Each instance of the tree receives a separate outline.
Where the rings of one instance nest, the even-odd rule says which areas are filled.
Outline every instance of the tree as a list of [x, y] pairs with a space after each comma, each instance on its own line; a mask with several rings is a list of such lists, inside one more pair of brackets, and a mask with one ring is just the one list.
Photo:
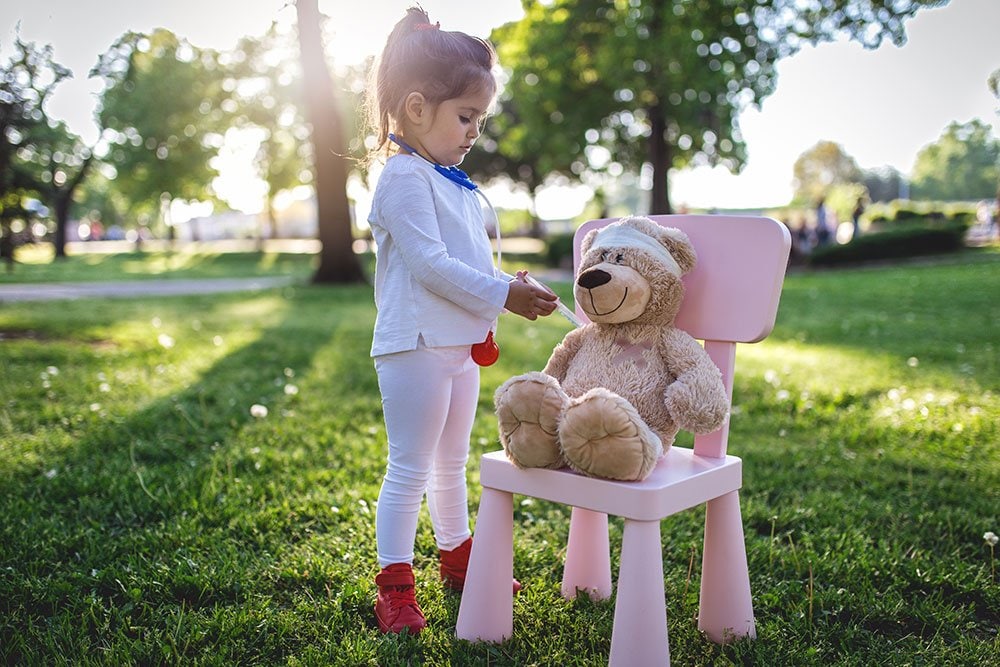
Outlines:
[[[227, 66], [233, 78], [231, 85], [238, 103], [236, 126], [245, 131], [256, 132], [261, 139], [254, 161], [259, 175], [267, 185], [265, 215], [272, 239], [279, 234], [272, 202], [277, 194], [300, 185], [312, 183], [312, 149], [309, 126], [306, 122], [300, 51], [296, 34], [274, 22], [263, 36], [243, 38], [232, 53], [226, 54]], [[364, 89], [367, 67], [362, 65], [332, 72], [335, 88], [344, 92], [340, 111], [349, 137], [357, 135], [358, 119], [356, 109], [360, 107], [360, 94]], [[363, 144], [356, 140], [349, 144], [351, 157], [362, 157]]]
[[309, 130], [302, 115], [302, 82], [298, 46], [294, 37], [274, 23], [261, 38], [244, 37], [228, 57], [233, 89], [238, 101], [239, 110], [236, 120], [236, 126], [245, 131], [256, 131], [262, 139], [254, 160], [258, 173], [267, 186], [264, 210], [271, 238], [277, 238], [278, 232], [273, 203], [276, 194], [312, 180], [308, 169], [311, 159]]
[[38, 172], [25, 157], [32, 155], [35, 147], [52, 133], [45, 109], [46, 101], [57, 85], [72, 74], [69, 70], [53, 61], [51, 45], [40, 48], [17, 37], [15, 41], [15, 51], [10, 60], [0, 71], [0, 258], [6, 260], [9, 268], [13, 266], [14, 238], [13, 224], [15, 220], [25, 221], [32, 216], [26, 202], [30, 197], [39, 195], [42, 182]]
[[71, 214], [74, 218], [91, 222], [100, 222], [106, 231], [114, 227], [121, 229], [125, 228], [125, 215], [126, 205], [120, 193], [116, 190], [114, 181], [115, 171], [111, 166], [100, 162], [96, 162], [84, 183], [80, 186], [78, 195], [74, 199], [71, 209]]
[[333, 79], [327, 65], [322, 39], [321, 28], [322, 23], [317, 0], [296, 0], [297, 20], [303, 75], [305, 109], [311, 128], [314, 180], [317, 205], [319, 236], [321, 244], [320, 262], [312, 281], [318, 283], [350, 283], [365, 282], [366, 278], [359, 261], [353, 250], [353, 237], [349, 202], [347, 195], [347, 149], [343, 117]]
[[992, 198], [997, 193], [1000, 180], [1000, 140], [993, 136], [991, 125], [975, 119], [965, 124], [951, 122], [937, 141], [925, 147], [918, 153], [911, 177], [911, 196], [915, 199], [948, 200], [971, 200]]
[[102, 56], [91, 74], [102, 77], [106, 85], [100, 102], [99, 119], [108, 148], [106, 160], [117, 169], [116, 185], [133, 213], [159, 214], [173, 198], [189, 201], [212, 199], [211, 181], [218, 174], [209, 162], [219, 151], [232, 103], [223, 85], [226, 74], [214, 51], [195, 48], [166, 29], [157, 29], [151, 35], [127, 32]]
[[796, 161], [793, 168], [794, 202], [798, 204], [812, 203], [827, 195], [834, 186], [861, 182], [862, 173], [853, 157], [847, 155], [838, 143], [827, 141], [821, 141], [803, 153]]
[[55, 232], [53, 241], [56, 258], [65, 258], [66, 232], [68, 226], [71, 208], [79, 188], [86, 177], [95, 159], [92, 149], [77, 135], [71, 132], [63, 121], [51, 122], [38, 126], [19, 153], [26, 166], [33, 171], [34, 188], [40, 199], [50, 207], [55, 216]]
[[557, 164], [588, 165], [587, 151], [597, 144], [609, 149], [616, 163], [636, 172], [644, 162], [653, 165], [652, 213], [670, 213], [668, 170], [702, 163], [740, 170], [747, 157], [738, 122], [740, 112], [751, 104], [759, 104], [776, 87], [776, 63], [808, 43], [817, 43], [845, 34], [873, 48], [887, 38], [898, 44], [905, 39], [903, 23], [921, 7], [942, 4], [942, 0], [811, 0], [730, 0], [726, 2], [677, 2], [673, 0], [524, 0], [525, 17], [495, 30], [492, 36], [509, 71], [509, 97], [518, 101], [519, 132], [504, 139], [499, 148], [510, 157], [532, 154], [532, 142]]

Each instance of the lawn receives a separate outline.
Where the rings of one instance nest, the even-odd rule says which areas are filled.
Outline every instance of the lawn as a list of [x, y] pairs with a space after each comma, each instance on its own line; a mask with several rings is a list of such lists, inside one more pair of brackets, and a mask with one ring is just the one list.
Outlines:
[[[514, 638], [501, 645], [471, 644], [453, 637], [459, 598], [441, 589], [428, 517], [421, 516], [415, 568], [429, 628], [417, 637], [379, 635], [371, 611], [375, 590], [374, 507], [384, 466], [385, 436], [369, 346], [374, 317], [370, 287], [305, 287], [305, 278], [295, 287], [255, 294], [0, 305], [0, 660], [23, 664], [603, 665], [610, 645], [614, 601], [562, 600], [558, 590], [569, 515], [562, 507], [516, 499], [515, 571], [525, 587], [515, 602]], [[703, 639], [695, 629], [703, 513], [695, 509], [663, 522], [664, 558], [672, 658], [677, 665], [982, 665], [1000, 655], [1000, 590], [996, 560], [983, 534], [1000, 532], [1000, 260], [996, 253], [934, 264], [795, 274], [787, 279], [776, 330], [766, 342], [739, 348], [730, 452], [745, 459], [742, 500], [758, 638], [721, 647]], [[533, 323], [505, 316], [500, 329], [501, 360], [484, 371], [470, 474], [473, 512], [479, 500], [476, 455], [498, 448], [491, 393], [508, 376], [540, 367], [570, 325], [557, 316]], [[616, 573], [622, 522], [612, 518], [612, 565]]]
[[269, 251], [259, 252], [231, 252], [215, 248], [210, 244], [180, 244], [176, 250], [163, 249], [125, 252], [90, 252], [72, 254], [54, 263], [50, 246], [28, 246], [18, 249], [17, 262], [12, 271], [4, 264], [0, 264], [0, 285], [22, 283], [137, 280], [240, 278], [289, 275], [305, 279], [315, 270], [317, 257], [314, 253]]

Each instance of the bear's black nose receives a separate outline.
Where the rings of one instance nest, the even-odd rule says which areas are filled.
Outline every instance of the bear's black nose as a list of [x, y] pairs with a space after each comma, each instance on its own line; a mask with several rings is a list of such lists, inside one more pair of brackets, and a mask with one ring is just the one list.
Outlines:
[[611, 276], [608, 272], [598, 269], [593, 269], [585, 272], [578, 277], [577, 284], [587, 289], [593, 289], [607, 283], [611, 280]]

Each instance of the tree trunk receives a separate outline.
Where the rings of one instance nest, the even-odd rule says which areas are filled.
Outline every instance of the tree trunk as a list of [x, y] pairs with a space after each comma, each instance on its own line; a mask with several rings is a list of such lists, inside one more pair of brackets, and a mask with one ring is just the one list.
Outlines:
[[70, 204], [72, 200], [64, 191], [57, 193], [54, 199], [55, 225], [54, 247], [55, 251], [55, 257], [58, 259], [65, 259], [66, 255], [66, 229], [68, 224]]
[[651, 124], [650, 147], [649, 158], [653, 168], [653, 178], [651, 195], [651, 214], [668, 214], [673, 213], [669, 196], [669, 171], [672, 159], [669, 145], [666, 138], [666, 120], [661, 106], [657, 104], [648, 110]]
[[55, 232], [54, 241], [55, 257], [63, 260], [66, 256], [65, 248], [66, 244], [66, 229], [69, 222], [69, 216], [74, 194], [76, 190], [85, 178], [93, 162], [94, 156], [92, 150], [72, 180], [67, 183], [63, 188], [54, 190], [52, 197], [55, 211]]
[[11, 229], [9, 224], [0, 224], [0, 258], [6, 266], [8, 274], [12, 274], [14, 270], [14, 254], [16, 246]]
[[305, 95], [306, 115], [311, 125], [314, 162], [314, 179], [317, 208], [319, 239], [321, 244], [320, 263], [313, 277], [313, 283], [351, 283], [366, 282], [366, 278], [353, 248], [350, 209], [346, 192], [347, 182], [347, 150], [342, 121], [330, 72], [327, 66], [321, 35], [321, 18], [318, 8], [318, 0], [297, 0], [296, 6]]

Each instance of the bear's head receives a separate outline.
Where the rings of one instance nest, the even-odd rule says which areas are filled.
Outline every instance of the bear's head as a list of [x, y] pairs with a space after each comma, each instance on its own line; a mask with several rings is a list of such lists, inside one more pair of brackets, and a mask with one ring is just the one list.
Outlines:
[[646, 217], [627, 218], [588, 233], [581, 243], [581, 258], [574, 289], [575, 300], [592, 322], [600, 324], [652, 323], [671, 325], [680, 308], [684, 293], [681, 277], [695, 266], [696, 254], [687, 236], [679, 229], [659, 225]]

